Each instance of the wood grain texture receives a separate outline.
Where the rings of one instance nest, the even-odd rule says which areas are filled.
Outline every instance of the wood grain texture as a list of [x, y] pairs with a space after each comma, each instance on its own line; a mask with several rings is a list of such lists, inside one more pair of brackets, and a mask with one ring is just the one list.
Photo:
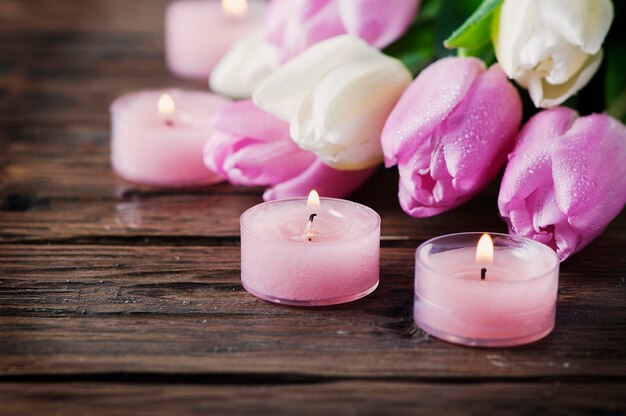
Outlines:
[[403, 415], [436, 414], [454, 416], [477, 414], [506, 416], [597, 415], [617, 415], [626, 413], [626, 402], [622, 394], [626, 386], [622, 383], [599, 383], [592, 389], [586, 383], [488, 383], [474, 384], [452, 383], [447, 384], [355, 381], [337, 381], [311, 384], [242, 386], [234, 385], [179, 385], [167, 386], [146, 384], [138, 385], [107, 383], [25, 384], [0, 384], [0, 398], [9, 405], [3, 407], [4, 415], [43, 414], [53, 416], [69, 414], [154, 416], [179, 414], [192, 415], [272, 414], [283, 415], [355, 414], [364, 415], [396, 414]]
[[[79, 33], [83, 36], [90, 33], [111, 32], [123, 34], [131, 33], [162, 33], [163, 12], [170, 0], [139, 0], [131, 2], [124, 0], [111, 0], [101, 1], [93, 0], [75, 1], [71, 0], [63, 1], [33, 0], [4, 0], [0, 5], [0, 35], [24, 32], [45, 33], [63, 33], [72, 32]], [[3, 45], [7, 47], [12, 45]]]
[[[234, 237], [239, 235], [238, 217], [247, 208], [261, 202], [262, 188], [233, 187], [225, 184], [194, 190], [160, 190], [135, 185], [118, 178], [111, 170], [109, 160], [109, 137], [107, 128], [96, 129], [80, 124], [69, 127], [57, 126], [8, 128], [6, 151], [0, 158], [0, 241], [53, 241], [61, 239], [107, 237], [151, 237], [158, 236], [183, 237], [208, 235]], [[381, 214], [383, 238], [399, 240], [423, 240], [437, 235], [442, 227], [459, 231], [486, 230], [505, 232], [506, 228], [497, 213], [497, 183], [459, 209], [428, 219], [412, 219], [402, 212], [397, 201], [397, 187], [398, 177], [395, 171], [381, 169], [352, 199], [370, 206]]]
[[[593, 263], [580, 261], [575, 272], [564, 266], [557, 314], [558, 328], [544, 341], [521, 348], [491, 350], [462, 348], [432, 339], [415, 327], [412, 318], [412, 275], [413, 249], [381, 249], [381, 286], [369, 297], [349, 304], [324, 308], [297, 308], [274, 305], [248, 295], [239, 282], [239, 247], [143, 247], [6, 245], [2, 248], [0, 300], [0, 374], [35, 374], [125, 372], [229, 373], [233, 372], [306, 374], [320, 376], [438, 377], [619, 376], [625, 374], [626, 312], [622, 276], [609, 269], [599, 270]], [[587, 278], [593, 272], [604, 275], [600, 281]]]
[[561, 265], [556, 331], [542, 341], [518, 348], [472, 349], [437, 341], [415, 327], [412, 318], [414, 248], [421, 242], [437, 235], [465, 231], [506, 231], [497, 210], [498, 181], [460, 208], [429, 219], [411, 219], [398, 208], [396, 170], [381, 170], [351, 198], [374, 208], [382, 216], [381, 285], [372, 295], [350, 304], [320, 308], [296, 308], [269, 304], [244, 292], [239, 277], [239, 214], [261, 200], [262, 188], [236, 188], [226, 184], [190, 190], [164, 190], [135, 185], [116, 177], [109, 165], [109, 105], [114, 98], [132, 90], [170, 86], [206, 89], [206, 83], [177, 80], [168, 73], [163, 60], [163, 11], [169, 0], [1, 0], [0, 5], [0, 415], [245, 414], [384, 414], [611, 415], [626, 414], [624, 395], [626, 388], [626, 216], [622, 213], [592, 245]]

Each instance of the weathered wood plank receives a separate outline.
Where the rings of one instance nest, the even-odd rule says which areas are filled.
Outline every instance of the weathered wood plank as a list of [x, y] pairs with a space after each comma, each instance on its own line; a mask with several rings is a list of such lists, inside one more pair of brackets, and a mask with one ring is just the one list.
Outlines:
[[0, 6], [0, 113], [0, 122], [15, 124], [65, 121], [78, 122], [96, 122], [108, 120], [108, 105], [116, 97], [127, 92], [144, 88], [160, 88], [166, 86], [179, 86], [206, 89], [206, 82], [185, 82], [173, 77], [166, 68], [163, 50], [163, 21], [167, 0], [136, 0], [130, 4], [124, 0], [71, 2], [27, 1], [5, 0]]
[[105, 383], [57, 383], [53, 384], [13, 383], [0, 384], [0, 393], [4, 415], [45, 414], [50, 416], [71, 414], [76, 415], [146, 415], [150, 416], [182, 414], [188, 415], [277, 414], [301, 415], [342, 414], [376, 415], [387, 414], [442, 414], [453, 416], [476, 414], [507, 416], [594, 415], [617, 415], [626, 413], [626, 403], [623, 393], [626, 386], [623, 382], [590, 384], [582, 382], [568, 383], [544, 382], [460, 384], [456, 383], [441, 384], [427, 383], [348, 381], [287, 385], [177, 385]]
[[54, 123], [106, 123], [109, 119], [108, 105], [116, 98], [126, 93], [143, 89], [178, 87], [202, 90], [207, 90], [206, 83], [192, 83], [174, 79], [167, 71], [162, 54], [144, 54], [131, 50], [127, 52], [105, 52], [91, 58], [86, 51], [84, 59], [90, 64], [67, 64], [74, 60], [40, 58], [36, 66], [29, 62], [21, 63], [7, 56], [0, 66], [0, 122], [9, 126], [22, 126], [31, 124]]
[[3, 414], [129, 414], [336, 413], [521, 414], [626, 414], [624, 395], [626, 370], [626, 333], [625, 258], [626, 218], [623, 213], [592, 246], [562, 265], [557, 328], [546, 340], [525, 347], [499, 350], [469, 349], [437, 341], [415, 328], [411, 317], [413, 247], [424, 239], [450, 232], [477, 230], [505, 231], [496, 208], [497, 182], [465, 206], [431, 219], [414, 220], [398, 209], [396, 172], [381, 172], [351, 198], [375, 208], [383, 217], [382, 283], [370, 297], [345, 305], [312, 310], [272, 305], [248, 295], [239, 283], [238, 215], [260, 201], [261, 189], [234, 188], [224, 184], [209, 188], [179, 191], [153, 189], [126, 183], [111, 172], [108, 159], [108, 105], [115, 97], [132, 90], [170, 85], [206, 89], [206, 84], [177, 81], [164, 66], [162, 17], [167, 0], [85, 0], [80, 2], [37, 0], [3, 0], [0, 6], [0, 401]]
[[41, 240], [50, 241], [80, 237], [167, 236], [183, 237], [188, 236], [239, 236], [239, 215], [251, 206], [261, 201], [260, 196], [207, 195], [187, 196], [170, 196], [139, 201], [116, 202], [106, 201], [74, 202], [59, 202], [42, 200], [26, 212], [14, 211], [4, 212], [0, 217], [1, 241], [16, 241]]
[[[239, 233], [239, 215], [248, 208], [262, 201], [260, 191], [236, 193], [225, 184], [217, 188], [188, 193], [152, 191], [142, 191], [115, 180], [110, 193], [116, 192], [123, 197], [119, 200], [58, 200], [47, 197], [45, 190], [25, 189], [18, 186], [7, 185], [0, 211], [0, 242], [33, 241], [54, 241], [78, 238], [130, 237], [201, 237], [216, 236], [237, 237]], [[505, 223], [500, 220], [497, 210], [495, 193], [487, 192], [455, 210], [431, 218], [415, 219], [408, 216], [398, 206], [395, 190], [387, 189], [384, 196], [375, 191], [377, 185], [368, 184], [350, 198], [371, 207], [382, 216], [382, 236], [384, 240], [411, 240], [420, 241], [447, 233], [470, 231], [506, 232]], [[621, 214], [607, 229], [600, 239], [611, 240], [618, 244], [624, 244], [625, 214]], [[84, 187], [78, 178], [74, 181], [77, 187]], [[115, 182], [121, 184], [117, 192], [114, 187]]]
[[[434, 340], [415, 328], [412, 319], [412, 249], [383, 249], [381, 257], [381, 286], [371, 295], [354, 303], [328, 308], [292, 308], [270, 304], [248, 295], [239, 284], [238, 247], [117, 247], [95, 246], [1, 246], [0, 266], [0, 374], [58, 374], [116, 372], [239, 373], [283, 373], [325, 376], [380, 377], [539, 377], [559, 375], [582, 376], [625, 376], [626, 306], [623, 276], [611, 267], [622, 270], [625, 262], [599, 265], [592, 261], [597, 251], [563, 266], [556, 330], [545, 340], [525, 347], [510, 349], [468, 349]], [[617, 249], [600, 248], [615, 257]]]
[[53, 2], [46, 0], [3, 0], [0, 4], [0, 34], [23, 31], [48, 32], [65, 32], [71, 30], [87, 33], [99, 31], [138, 32], [152, 32], [161, 30], [164, 10], [170, 0], [135, 0], [131, 2], [124, 0], [108, 0], [104, 1], [92, 0]]
[[[23, 241], [102, 237], [199, 236], [226, 236], [235, 237], [239, 235], [238, 215], [247, 208], [261, 201], [261, 188], [233, 187], [224, 183], [203, 189], [166, 191], [133, 185], [115, 176], [110, 167], [109, 158], [109, 134], [106, 124], [96, 128], [87, 123], [68, 126], [29, 126], [0, 130], [0, 140], [5, 136], [6, 152], [0, 155], [0, 241]], [[394, 169], [382, 169], [366, 184], [350, 198], [374, 208], [382, 216], [382, 235], [388, 239], [409, 239], [422, 240], [446, 233], [466, 231], [479, 231], [506, 232], [505, 224], [500, 220], [497, 208], [498, 180], [468, 203], [454, 210], [431, 218], [413, 219], [400, 210], [397, 198], [398, 172]], [[626, 237], [626, 217], [623, 213], [606, 231], [603, 237], [623, 241]]]
[[225, 182], [201, 189], [188, 189], [164, 190], [132, 184], [115, 175], [110, 165], [109, 155], [110, 132], [107, 123], [83, 124], [79, 123], [70, 125], [62, 124], [0, 129], [0, 145], [3, 151], [0, 155], [0, 210], [7, 211], [6, 198], [17, 198], [35, 205], [41, 204], [43, 200], [81, 201], [86, 200], [108, 200], [125, 201], [171, 195], [177, 196], [195, 194], [224, 194], [229, 193], [261, 195], [262, 188], [234, 187], [230, 186]]
[[[49, 200], [44, 197], [27, 197], [26, 210], [21, 210], [20, 195], [11, 193], [5, 199], [5, 207], [14, 203], [12, 198], [18, 198], [17, 210], [5, 210], [0, 217], [0, 242], [29, 241], [51, 241], [78, 238], [119, 237], [188, 237], [192, 236], [201, 237], [219, 236], [235, 237], [239, 236], [239, 216], [248, 208], [262, 201], [260, 195], [214, 195], [210, 194], [188, 195], [168, 195], [129, 201], [61, 201]], [[365, 203], [378, 211], [382, 218], [382, 237], [387, 240], [423, 240], [445, 232], [476, 230], [505, 231], [505, 226], [494, 212], [492, 217], [484, 216], [473, 216], [472, 211], [481, 208], [480, 201], [463, 207], [462, 216], [458, 210], [434, 218], [417, 220], [409, 217], [398, 208], [377, 207], [374, 200], [371, 204], [355, 195], [354, 200]]]
[[[109, 166], [108, 128], [80, 124], [71, 126], [35, 126], [5, 129], [6, 152], [0, 158], [0, 241], [51, 240], [91, 237], [152, 236], [239, 236], [238, 216], [245, 209], [261, 201], [261, 188], [234, 187], [224, 184], [198, 190], [166, 191], [137, 186], [116, 177]], [[499, 219], [496, 206], [497, 182], [473, 201], [454, 211], [432, 218], [419, 220], [411, 218], [402, 212], [397, 201], [397, 171], [382, 169], [351, 198], [377, 210], [383, 219], [382, 233], [387, 238], [426, 238], [437, 235], [437, 231], [447, 229], [451, 231], [474, 230], [505, 231], [504, 223]]]

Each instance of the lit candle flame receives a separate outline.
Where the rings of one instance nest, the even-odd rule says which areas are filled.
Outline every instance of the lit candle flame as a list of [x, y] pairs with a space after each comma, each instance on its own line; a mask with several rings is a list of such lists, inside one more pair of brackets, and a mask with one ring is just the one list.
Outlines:
[[176, 109], [174, 101], [170, 94], [164, 93], [160, 98], [158, 102], [158, 106], [157, 106], [159, 114], [164, 115], [170, 115], [174, 113]]
[[[312, 189], [310, 192], [307, 199], [307, 208], [314, 210], [320, 208], [320, 199], [319, 195], [316, 190]], [[313, 219], [318, 215], [314, 213], [310, 215], [309, 220], [305, 228], [305, 237], [310, 241], [312, 241], [312, 238], [315, 234], [313, 227]]]
[[248, 8], [247, 0], [222, 0], [221, 3], [223, 12], [228, 15], [237, 17], [241, 17], [246, 15]]
[[486, 233], [484, 233], [479, 240], [476, 251], [476, 264], [492, 264], [493, 260], [494, 250], [493, 241], [490, 235]]
[[314, 189], [312, 190], [311, 190], [308, 196], [307, 203], [307, 207], [315, 209], [320, 207], [320, 198], [318, 192]]

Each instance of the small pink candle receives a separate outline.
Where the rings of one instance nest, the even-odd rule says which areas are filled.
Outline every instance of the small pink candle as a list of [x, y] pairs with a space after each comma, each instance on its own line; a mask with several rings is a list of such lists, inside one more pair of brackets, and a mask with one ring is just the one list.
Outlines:
[[210, 117], [215, 111], [228, 104], [229, 100], [206, 92], [198, 92], [170, 89], [166, 90], [149, 90], [127, 94], [116, 99], [110, 107], [112, 123], [111, 156], [112, 167], [119, 175], [130, 181], [149, 185], [170, 187], [199, 186], [218, 182], [222, 179], [208, 170], [203, 163], [203, 147], [212, 132]]
[[257, 297], [276, 303], [304, 306], [328, 305], [348, 302], [365, 296], [375, 290], [379, 281], [379, 258], [380, 218], [376, 212], [365, 206], [350, 201], [328, 198], [320, 198], [313, 191], [308, 200], [304, 198], [287, 199], [260, 204], [247, 210], [241, 217], [241, 267], [242, 281], [246, 290]]
[[170, 4], [166, 10], [165, 23], [165, 37], [166, 59], [168, 66], [172, 72], [184, 78], [208, 80], [209, 75], [217, 63], [235, 42], [257, 30], [261, 30], [262, 23], [266, 8], [266, 2], [261, 0], [221, 0], [180, 0]]
[[435, 337], [451, 342], [471, 346], [496, 347], [520, 345], [532, 342], [547, 336], [554, 328], [558, 282], [559, 260], [555, 252], [543, 244], [524, 238], [500, 234], [491, 234], [493, 241], [486, 233], [479, 241], [480, 233], [461, 233], [435, 238], [422, 244], [416, 251], [414, 318], [418, 326]]

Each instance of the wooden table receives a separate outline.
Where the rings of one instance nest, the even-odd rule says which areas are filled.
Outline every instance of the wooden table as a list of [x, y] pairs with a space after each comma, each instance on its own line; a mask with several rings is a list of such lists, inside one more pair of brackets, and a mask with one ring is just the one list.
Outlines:
[[562, 265], [556, 329], [547, 339], [525, 347], [507, 349], [470, 349], [437, 341], [415, 327], [412, 319], [413, 255], [415, 247], [427, 238], [451, 232], [484, 230], [505, 231], [496, 209], [497, 183], [460, 209], [429, 219], [417, 220], [405, 215], [397, 205], [395, 172], [382, 171], [352, 198], [376, 209], [382, 216], [381, 287], [367, 298], [341, 306], [310, 309], [277, 306], [252, 297], [241, 288], [239, 273], [239, 214], [261, 200], [261, 189], [234, 188], [224, 184], [205, 189], [174, 191], [137, 187], [114, 176], [109, 166], [109, 103], [120, 94], [141, 88], [173, 85], [205, 87], [181, 82], [169, 75], [163, 64], [162, 29], [163, 0], [1, 0], [0, 13], [0, 415], [117, 414], [152, 415], [261, 413], [316, 414], [470, 414], [498, 415], [597, 414], [626, 414], [626, 296], [625, 217], [623, 213], [592, 246]]

